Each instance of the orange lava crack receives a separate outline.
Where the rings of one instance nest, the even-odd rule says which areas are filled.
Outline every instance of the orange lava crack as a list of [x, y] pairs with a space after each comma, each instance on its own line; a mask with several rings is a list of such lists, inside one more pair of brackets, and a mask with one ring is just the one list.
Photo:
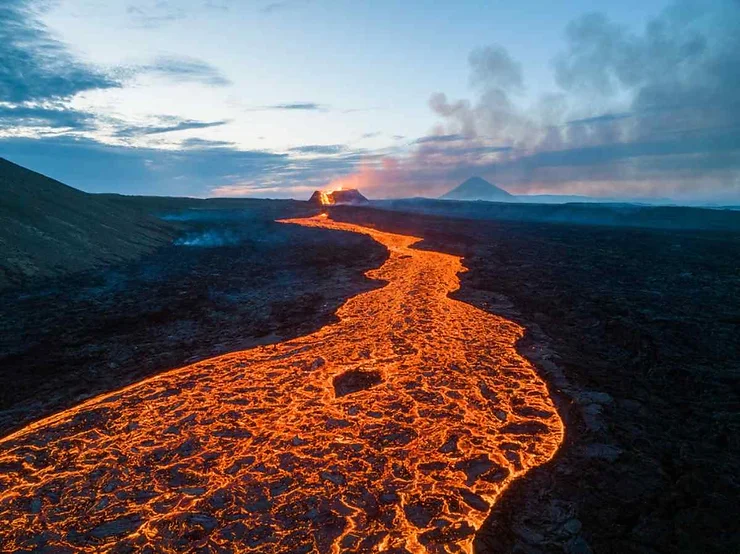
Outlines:
[[552, 458], [562, 440], [564, 428], [543, 381], [513, 347], [524, 331], [518, 325], [447, 296], [459, 287], [458, 273], [464, 270], [459, 257], [411, 248], [420, 238], [380, 232], [320, 216], [286, 223], [367, 234], [390, 250], [387, 262], [366, 275], [388, 282], [384, 287], [349, 299], [337, 312], [340, 321], [298, 339], [217, 357], [162, 374], [90, 401], [30, 425], [0, 441], [0, 548], [4, 552], [471, 552], [473, 536], [501, 492], [517, 477]]

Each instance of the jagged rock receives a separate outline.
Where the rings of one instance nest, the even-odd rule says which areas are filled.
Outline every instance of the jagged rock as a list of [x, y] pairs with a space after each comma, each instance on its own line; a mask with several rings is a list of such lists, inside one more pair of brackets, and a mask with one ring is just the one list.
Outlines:
[[589, 444], [582, 447], [578, 450], [581, 455], [586, 458], [603, 459], [610, 462], [614, 462], [621, 455], [623, 450], [613, 445], [605, 444]]
[[125, 516], [99, 525], [92, 529], [91, 534], [94, 538], [102, 539], [114, 536], [126, 534], [130, 533], [136, 529], [141, 525], [141, 517], [136, 515], [131, 516]]
[[336, 397], [340, 397], [363, 390], [367, 389], [382, 382], [382, 376], [376, 371], [350, 370], [334, 378], [333, 383]]
[[565, 552], [568, 554], [593, 554], [592, 550], [588, 544], [581, 535], [576, 537], [567, 543], [565, 547]]

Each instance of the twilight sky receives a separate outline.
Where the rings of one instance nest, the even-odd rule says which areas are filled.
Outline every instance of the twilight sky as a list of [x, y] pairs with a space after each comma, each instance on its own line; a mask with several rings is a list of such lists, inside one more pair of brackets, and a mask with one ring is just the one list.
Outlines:
[[357, 186], [370, 197], [436, 196], [472, 175], [480, 175], [515, 193], [584, 194], [625, 198], [670, 197], [680, 201], [740, 202], [740, 0], [620, 0], [594, 13], [592, 1], [511, 0], [407, 1], [309, 0], [0, 0], [0, 155], [84, 190], [159, 195], [292, 197], [307, 198], [316, 187]]

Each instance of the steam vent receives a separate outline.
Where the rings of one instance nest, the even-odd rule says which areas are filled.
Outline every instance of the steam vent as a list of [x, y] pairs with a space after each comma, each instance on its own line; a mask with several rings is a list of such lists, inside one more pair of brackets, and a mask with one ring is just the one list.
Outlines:
[[322, 205], [333, 205], [340, 204], [355, 205], [366, 204], [369, 202], [367, 198], [362, 195], [357, 189], [341, 189], [331, 192], [315, 191], [309, 200], [310, 203]]

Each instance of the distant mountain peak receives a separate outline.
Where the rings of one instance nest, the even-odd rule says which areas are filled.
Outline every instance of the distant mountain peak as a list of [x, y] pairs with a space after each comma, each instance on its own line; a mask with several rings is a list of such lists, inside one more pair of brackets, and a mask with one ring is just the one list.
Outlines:
[[480, 177], [475, 176], [468, 179], [456, 187], [440, 197], [440, 199], [447, 200], [477, 200], [500, 201], [511, 201], [515, 199], [513, 195]]

